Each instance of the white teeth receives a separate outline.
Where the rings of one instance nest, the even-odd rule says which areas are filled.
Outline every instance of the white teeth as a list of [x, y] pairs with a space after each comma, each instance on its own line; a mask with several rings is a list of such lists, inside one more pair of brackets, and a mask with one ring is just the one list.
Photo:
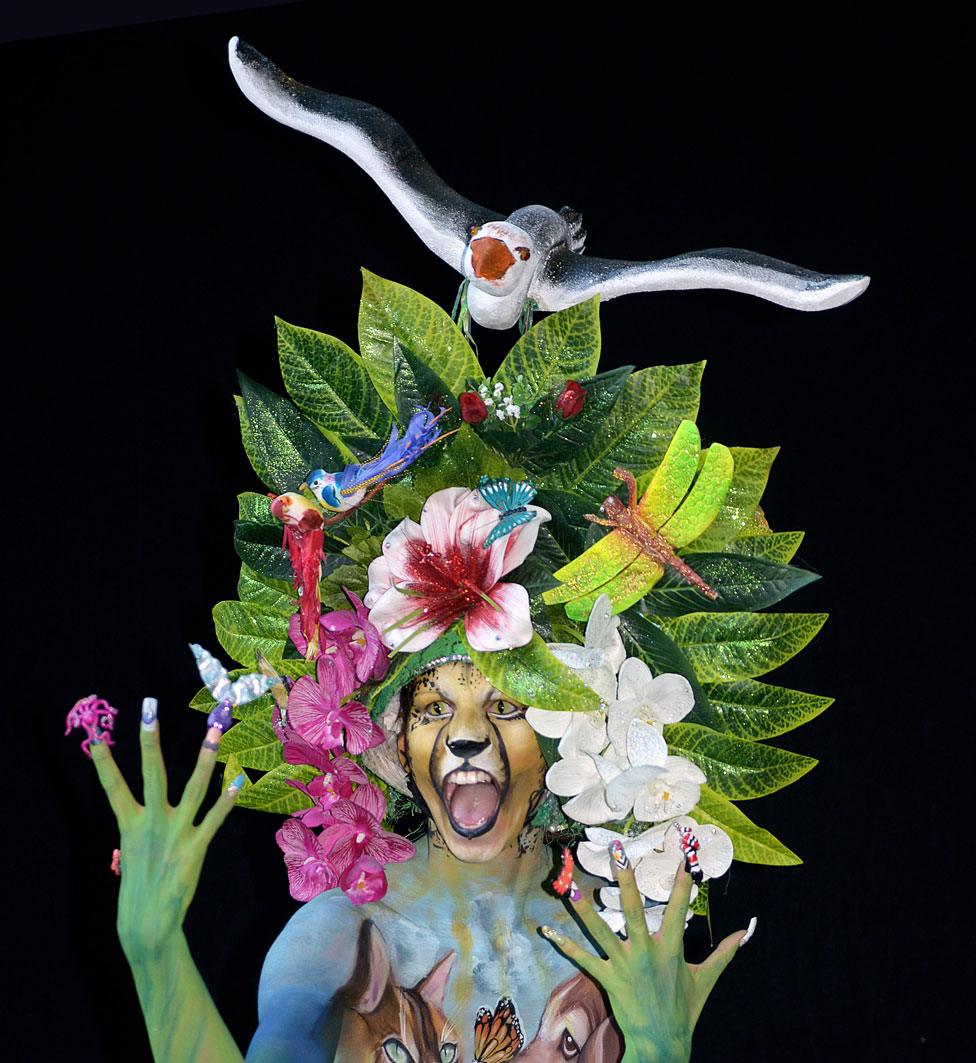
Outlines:
[[469, 770], [467, 771], [456, 771], [452, 773], [446, 781], [458, 785], [462, 785], [478, 783], [490, 783], [494, 781], [488, 773], [478, 770]]

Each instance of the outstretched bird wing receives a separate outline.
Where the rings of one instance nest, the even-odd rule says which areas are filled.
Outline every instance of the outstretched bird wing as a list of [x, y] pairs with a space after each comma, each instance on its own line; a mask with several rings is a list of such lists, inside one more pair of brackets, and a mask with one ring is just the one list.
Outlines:
[[267, 115], [288, 126], [326, 142], [353, 160], [373, 179], [428, 248], [451, 267], [459, 270], [471, 227], [504, 217], [460, 196], [436, 174], [404, 129], [386, 113], [370, 104], [306, 87], [281, 71], [259, 52], [235, 36], [229, 43], [229, 60], [232, 73], [245, 96]]
[[635, 292], [696, 289], [722, 289], [749, 294], [794, 309], [816, 312], [841, 305], [859, 296], [869, 284], [870, 277], [850, 274], [832, 275], [819, 273], [773, 258], [742, 249], [719, 248], [687, 253], [656, 261], [638, 262], [605, 259], [559, 250], [550, 255], [543, 276], [539, 278], [530, 293], [542, 310], [553, 311], [574, 305], [599, 293], [604, 300]]

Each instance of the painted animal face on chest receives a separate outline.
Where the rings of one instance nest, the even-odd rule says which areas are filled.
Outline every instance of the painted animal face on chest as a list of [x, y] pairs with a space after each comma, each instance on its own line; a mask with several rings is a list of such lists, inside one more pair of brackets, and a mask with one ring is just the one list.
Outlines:
[[400, 737], [401, 757], [442, 838], [455, 857], [475, 863], [490, 860], [507, 847], [516, 843], [520, 831], [542, 797], [545, 766], [533, 729], [525, 720], [525, 709], [504, 696], [470, 663], [452, 662], [420, 675], [404, 693], [405, 724]]

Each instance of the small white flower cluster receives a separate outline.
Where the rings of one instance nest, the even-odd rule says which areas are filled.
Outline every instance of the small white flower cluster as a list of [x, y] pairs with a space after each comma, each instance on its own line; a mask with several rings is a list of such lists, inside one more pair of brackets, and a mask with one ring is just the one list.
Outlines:
[[478, 389], [479, 394], [488, 409], [493, 410], [498, 420], [516, 422], [522, 413], [519, 405], [515, 403], [511, 395], [505, 393], [505, 388], [502, 382], [495, 382], [490, 389], [487, 383], [481, 384]]

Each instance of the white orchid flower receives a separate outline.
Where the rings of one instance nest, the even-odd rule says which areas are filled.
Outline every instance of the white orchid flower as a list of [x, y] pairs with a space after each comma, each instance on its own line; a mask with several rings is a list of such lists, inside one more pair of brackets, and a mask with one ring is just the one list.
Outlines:
[[691, 828], [700, 844], [697, 854], [698, 864], [704, 879], [717, 878], [726, 872], [731, 864], [733, 856], [733, 846], [730, 838], [723, 830], [711, 824], [699, 825], [696, 821], [685, 815], [669, 823], [664, 833], [662, 848], [649, 850], [635, 866], [635, 881], [642, 895], [652, 900], [665, 901], [670, 897], [677, 871], [684, 861], [680, 835], [675, 826], [686, 826]]
[[605, 828], [595, 827], [588, 827], [585, 833], [586, 837], [578, 843], [576, 854], [577, 861], [588, 873], [613, 882], [615, 877], [610, 866], [609, 846], [612, 841], [619, 841], [633, 866], [650, 851], [664, 847], [664, 835], [668, 825], [654, 826], [634, 838]]
[[616, 698], [608, 713], [608, 731], [611, 741], [620, 754], [625, 753], [628, 728], [633, 720], [641, 720], [662, 734], [664, 725], [677, 722], [684, 718], [694, 707], [694, 695], [690, 682], [682, 675], [667, 673], [654, 677], [646, 664], [638, 658], [628, 658], [622, 664], [618, 673]]

